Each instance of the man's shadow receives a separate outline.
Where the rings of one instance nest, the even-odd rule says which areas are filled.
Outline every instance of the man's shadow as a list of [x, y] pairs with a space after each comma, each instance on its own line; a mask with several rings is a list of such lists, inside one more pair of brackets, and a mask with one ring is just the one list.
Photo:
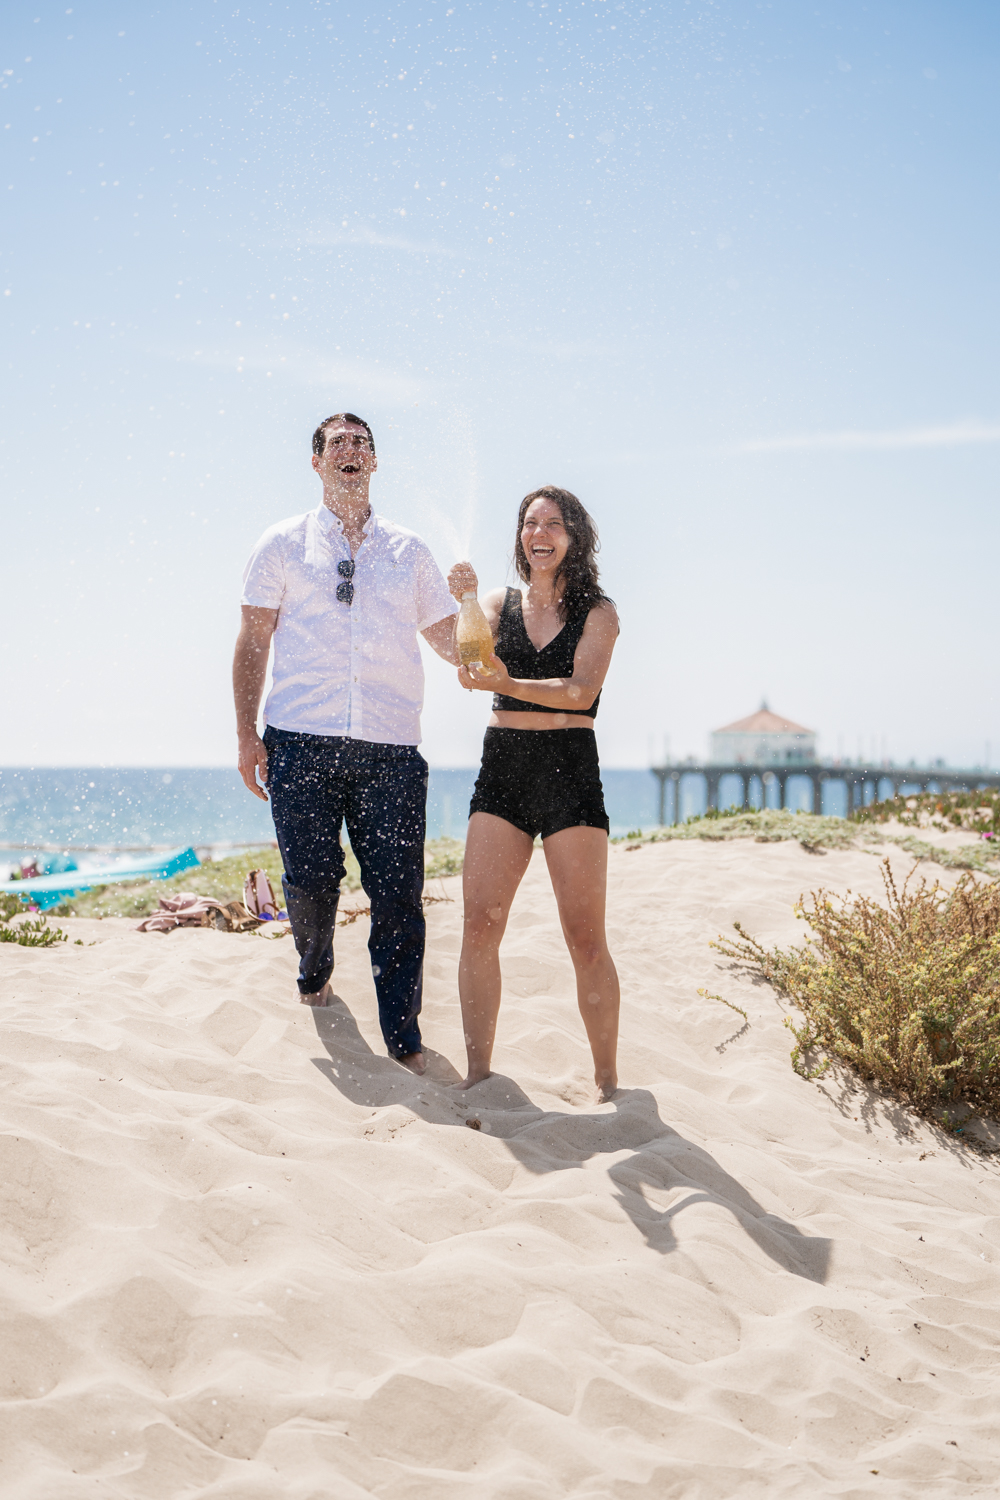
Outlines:
[[[419, 1078], [386, 1056], [373, 1053], [342, 998], [334, 995], [329, 1006], [313, 1010], [317, 1033], [329, 1057], [312, 1061], [347, 1100], [373, 1110], [399, 1105], [426, 1122], [452, 1128], [468, 1128], [469, 1121], [496, 1138], [530, 1171], [539, 1174], [576, 1167], [595, 1156], [629, 1151], [633, 1154], [609, 1167], [609, 1175], [618, 1190], [615, 1197], [650, 1247], [665, 1255], [679, 1247], [672, 1222], [685, 1209], [697, 1203], [714, 1203], [730, 1212], [750, 1239], [784, 1271], [822, 1284], [828, 1275], [831, 1240], [805, 1236], [796, 1226], [767, 1211], [708, 1152], [683, 1137], [660, 1119], [654, 1096], [646, 1089], [620, 1089], [613, 1100], [614, 1114], [565, 1113], [538, 1108], [514, 1081], [496, 1073], [468, 1094], [452, 1088], [461, 1078], [446, 1058], [425, 1048], [429, 1070]], [[658, 1193], [685, 1193], [681, 1200], [662, 1210], [648, 1200], [645, 1189]]]

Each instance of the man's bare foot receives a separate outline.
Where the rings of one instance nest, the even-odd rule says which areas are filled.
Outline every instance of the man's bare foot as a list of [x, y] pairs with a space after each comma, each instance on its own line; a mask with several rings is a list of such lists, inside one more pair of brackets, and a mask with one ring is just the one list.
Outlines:
[[491, 1071], [471, 1071], [456, 1087], [461, 1090], [466, 1090], [485, 1080], [491, 1076]]
[[308, 994], [300, 993], [300, 1002], [315, 1007], [324, 1007], [328, 1006], [332, 997], [331, 985], [327, 982], [319, 992]]
[[400, 1064], [408, 1069], [415, 1074], [420, 1075], [424, 1074], [426, 1070], [426, 1062], [422, 1051], [418, 1051], [397, 1059]]

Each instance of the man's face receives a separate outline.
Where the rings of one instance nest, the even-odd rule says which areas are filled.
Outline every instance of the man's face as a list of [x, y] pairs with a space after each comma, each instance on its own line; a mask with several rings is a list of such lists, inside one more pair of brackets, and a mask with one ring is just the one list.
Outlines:
[[377, 460], [370, 447], [368, 435], [364, 427], [351, 423], [339, 423], [325, 428], [325, 447], [322, 455], [312, 455], [312, 466], [325, 482], [341, 490], [357, 488], [364, 492], [368, 481], [377, 468]]

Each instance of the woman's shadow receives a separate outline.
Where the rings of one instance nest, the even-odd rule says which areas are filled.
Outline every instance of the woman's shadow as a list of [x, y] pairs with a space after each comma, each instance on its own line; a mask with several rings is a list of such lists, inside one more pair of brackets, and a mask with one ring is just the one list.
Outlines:
[[[418, 1078], [386, 1056], [373, 1053], [343, 1000], [334, 994], [328, 1007], [313, 1010], [318, 1035], [329, 1057], [312, 1061], [348, 1101], [375, 1110], [399, 1105], [429, 1124], [466, 1129], [470, 1124], [502, 1141], [505, 1148], [531, 1172], [541, 1174], [576, 1167], [595, 1156], [630, 1151], [631, 1155], [608, 1168], [620, 1205], [651, 1247], [664, 1255], [678, 1248], [672, 1222], [683, 1210], [701, 1202], [718, 1205], [730, 1212], [750, 1239], [783, 1270], [821, 1284], [828, 1275], [831, 1240], [805, 1236], [796, 1226], [767, 1211], [708, 1152], [684, 1138], [660, 1119], [654, 1095], [644, 1089], [620, 1089], [613, 1099], [614, 1114], [542, 1110], [510, 1079], [496, 1073], [468, 1094], [453, 1088], [460, 1076], [446, 1058], [425, 1048], [428, 1072]], [[667, 1209], [656, 1209], [645, 1194], [647, 1188], [658, 1194], [684, 1194]]]

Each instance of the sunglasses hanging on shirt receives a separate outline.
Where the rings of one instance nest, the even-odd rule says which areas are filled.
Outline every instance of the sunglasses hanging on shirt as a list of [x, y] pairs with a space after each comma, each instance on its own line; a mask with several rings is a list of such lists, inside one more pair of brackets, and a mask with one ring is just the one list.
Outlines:
[[336, 594], [337, 600], [350, 606], [353, 602], [354, 592], [354, 586], [351, 581], [355, 571], [355, 563], [353, 559], [344, 559], [339, 561], [337, 569], [338, 573], [344, 581], [337, 586]]

